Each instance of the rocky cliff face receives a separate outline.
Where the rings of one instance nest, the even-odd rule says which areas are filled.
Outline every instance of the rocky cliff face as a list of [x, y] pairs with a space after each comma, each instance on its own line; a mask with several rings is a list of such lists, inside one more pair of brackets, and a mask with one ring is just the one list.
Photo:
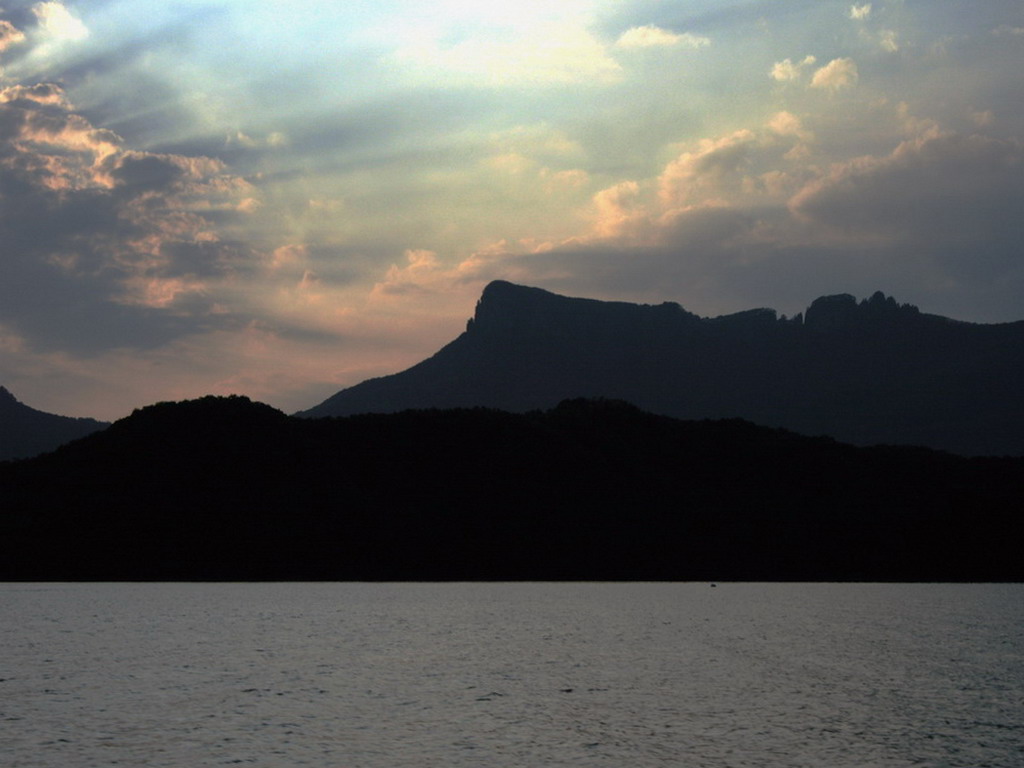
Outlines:
[[640, 325], [665, 324], [674, 326], [699, 322], [699, 317], [685, 311], [678, 304], [669, 302], [656, 306], [565, 297], [537, 288], [521, 286], [504, 281], [494, 281], [485, 288], [476, 306], [474, 317], [468, 324], [467, 330], [479, 334], [499, 334], [503, 333], [560, 335], [570, 329], [578, 330], [596, 327], [623, 332], [636, 331]]
[[887, 297], [880, 291], [858, 304], [854, 296], [847, 294], [842, 294], [820, 297], [813, 302], [807, 310], [803, 322], [810, 330], [827, 332], [855, 327], [859, 325], [883, 323], [913, 323], [920, 315], [918, 308], [909, 304], [899, 305], [893, 297]]
[[621, 399], [653, 412], [684, 418], [743, 418], [808, 434], [824, 434], [858, 444], [919, 444], [965, 454], [1024, 454], [1024, 409], [1019, 408], [1019, 392], [1024, 390], [1024, 322], [993, 325], [964, 323], [926, 314], [879, 292], [860, 302], [848, 294], [817, 298], [804, 314], [788, 320], [769, 309], [757, 309], [716, 318], [701, 318], [672, 303], [653, 306], [564, 297], [542, 290], [499, 281], [486, 287], [465, 332], [429, 359], [401, 373], [363, 382], [298, 415], [313, 417], [431, 407], [485, 406], [515, 411], [548, 408], [569, 397], [601, 397]]

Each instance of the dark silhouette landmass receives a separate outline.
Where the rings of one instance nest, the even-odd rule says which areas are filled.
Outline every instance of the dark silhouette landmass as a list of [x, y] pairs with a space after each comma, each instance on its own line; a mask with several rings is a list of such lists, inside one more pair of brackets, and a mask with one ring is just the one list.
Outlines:
[[716, 318], [701, 318], [672, 303], [651, 306], [566, 297], [497, 280], [486, 287], [465, 332], [428, 359], [403, 372], [362, 382], [297, 415], [308, 417], [394, 412], [412, 408], [490, 407], [517, 412], [552, 407], [567, 397], [623, 399], [651, 412], [689, 419], [736, 417], [809, 435], [828, 435], [860, 446], [882, 443], [927, 446], [966, 455], [1024, 455], [1024, 323], [972, 324], [925, 313], [878, 293], [860, 302], [846, 294], [819, 298], [802, 314], [790, 319], [764, 308]]
[[32, 457], [54, 449], [61, 445], [108, 427], [108, 423], [86, 418], [75, 418], [56, 415], [34, 409], [20, 402], [5, 388], [0, 385], [0, 461]]
[[569, 400], [548, 411], [519, 414], [489, 409], [422, 410], [332, 419], [298, 419], [238, 396], [158, 404], [137, 411], [106, 429], [34, 459], [0, 465], [0, 580], [762, 580], [1019, 581], [1023, 579], [1021, 496], [1024, 491], [1024, 458], [971, 458], [911, 447], [857, 447], [736, 420], [680, 421], [610, 400]]

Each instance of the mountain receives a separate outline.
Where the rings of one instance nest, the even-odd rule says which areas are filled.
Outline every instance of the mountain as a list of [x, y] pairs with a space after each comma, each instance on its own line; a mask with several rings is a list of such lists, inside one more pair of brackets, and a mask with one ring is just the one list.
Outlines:
[[51, 414], [34, 409], [21, 403], [5, 388], [0, 385], [0, 461], [34, 456], [52, 450], [65, 443], [106, 428], [109, 424], [87, 418], [73, 418]]
[[517, 412], [551, 407], [566, 398], [601, 397], [626, 400], [648, 411], [688, 419], [737, 417], [810, 435], [825, 434], [853, 444], [916, 444], [968, 455], [1024, 455], [1024, 322], [985, 325], [962, 322], [924, 313], [879, 292], [860, 302], [848, 294], [820, 297], [804, 313], [788, 319], [767, 308], [713, 318], [701, 318], [672, 303], [651, 306], [566, 297], [497, 280], [486, 287], [465, 332], [428, 359], [400, 373], [366, 381], [338, 393], [299, 416], [319, 417], [431, 407], [493, 407]]
[[1021, 581], [1024, 573], [1019, 547], [1024, 527], [1019, 501], [1024, 490], [1024, 458], [969, 458], [907, 446], [861, 448], [736, 421], [683, 421], [644, 412], [623, 402], [596, 400], [569, 400], [550, 410], [519, 414], [487, 409], [423, 410], [332, 419], [298, 419], [242, 397], [208, 398], [145, 407], [107, 429], [34, 459], [0, 465], [0, 580], [750, 580]]

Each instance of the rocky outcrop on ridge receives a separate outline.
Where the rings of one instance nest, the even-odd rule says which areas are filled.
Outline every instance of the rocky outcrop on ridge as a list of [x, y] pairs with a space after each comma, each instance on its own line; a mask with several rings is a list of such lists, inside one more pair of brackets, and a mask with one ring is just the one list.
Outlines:
[[702, 318], [671, 302], [653, 306], [559, 296], [541, 289], [496, 280], [485, 288], [466, 331], [431, 357], [403, 372], [363, 382], [340, 392], [299, 416], [320, 417], [432, 407], [488, 407], [520, 412], [551, 407], [569, 397], [601, 397], [625, 400], [652, 412], [683, 418], [741, 418], [810, 435], [822, 434], [859, 445], [886, 443], [921, 445], [968, 455], [1024, 455], [1024, 410], [1018, 406], [1024, 386], [1024, 322], [986, 325], [961, 322], [923, 312], [879, 292], [859, 302], [849, 294], [820, 297], [803, 313], [789, 319], [770, 309], [756, 309], [716, 318]]

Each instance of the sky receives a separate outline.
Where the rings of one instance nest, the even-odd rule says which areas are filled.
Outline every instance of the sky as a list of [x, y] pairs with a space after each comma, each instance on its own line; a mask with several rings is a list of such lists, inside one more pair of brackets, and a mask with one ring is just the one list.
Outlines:
[[113, 420], [154, 402], [236, 392], [293, 413], [369, 377], [397, 372], [429, 356], [463, 331], [484, 285], [500, 278], [569, 295], [646, 303], [673, 301], [705, 317], [765, 306], [793, 316], [820, 295], [885, 293], [922, 310], [978, 323], [1024, 320], [1024, 4], [1018, 0], [889, 0], [853, 4], [828, 0], [523, 0], [507, 5], [486, 0], [384, 1], [100, 0], [60, 3], [0, 0], [0, 385], [41, 411]]

